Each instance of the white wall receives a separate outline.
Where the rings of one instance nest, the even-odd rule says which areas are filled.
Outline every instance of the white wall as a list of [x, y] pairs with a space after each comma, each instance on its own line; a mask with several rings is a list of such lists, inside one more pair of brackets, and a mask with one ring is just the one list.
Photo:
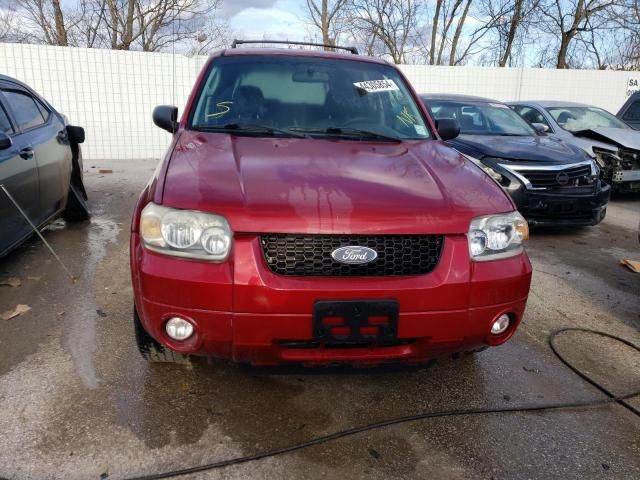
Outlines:
[[170, 134], [154, 126], [151, 119], [153, 108], [160, 104], [173, 104], [183, 108], [196, 77], [204, 64], [206, 57], [188, 58], [182, 55], [61, 47], [11, 44], [0, 44], [0, 73], [19, 79], [29, 85], [69, 118], [69, 122], [85, 127], [86, 141], [83, 147], [84, 159], [117, 159], [158, 158], [162, 156], [170, 140]]
[[[151, 119], [152, 108], [160, 104], [175, 104], [182, 111], [191, 88], [207, 57], [202, 56], [190, 58], [181, 55], [29, 45], [0, 44], [0, 72], [25, 82], [46, 98], [74, 123], [85, 127], [87, 140], [82, 149], [86, 159], [119, 159], [158, 158], [163, 156], [171, 135], [154, 126]], [[586, 102], [616, 112], [626, 98], [626, 86], [629, 78], [640, 78], [640, 74], [627, 72], [577, 70], [509, 69], [474, 67], [433, 67], [417, 65], [408, 65], [401, 67], [419, 92], [472, 94], [504, 100], [523, 99], [553, 99]]]

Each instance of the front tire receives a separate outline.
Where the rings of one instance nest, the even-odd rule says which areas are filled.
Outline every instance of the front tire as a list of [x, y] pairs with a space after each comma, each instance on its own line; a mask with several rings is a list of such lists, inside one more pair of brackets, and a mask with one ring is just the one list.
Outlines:
[[179, 354], [162, 345], [153, 338], [148, 333], [144, 328], [135, 307], [133, 311], [135, 335], [137, 347], [142, 357], [147, 361], [153, 363], [169, 363], [186, 364], [190, 363], [190, 356]]

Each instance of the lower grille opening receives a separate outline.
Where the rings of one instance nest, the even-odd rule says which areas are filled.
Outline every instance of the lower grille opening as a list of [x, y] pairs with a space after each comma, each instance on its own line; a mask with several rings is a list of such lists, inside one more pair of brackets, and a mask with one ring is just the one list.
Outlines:
[[[267, 234], [260, 237], [260, 241], [265, 258], [270, 270], [277, 274], [288, 276], [312, 277], [397, 276], [410, 276], [426, 274], [434, 270], [440, 260], [444, 239], [444, 235], [311, 235]], [[376, 251], [378, 256], [374, 261], [366, 264], [343, 264], [333, 259], [331, 254], [335, 249], [347, 246], [361, 246], [368, 247]]]
[[348, 349], [370, 347], [380, 348], [410, 345], [416, 342], [414, 339], [398, 339], [392, 341], [371, 343], [359, 342], [334, 344], [330, 345], [324, 345], [323, 343], [306, 340], [297, 341], [295, 340], [280, 341], [276, 343], [284, 348], [301, 349], [316, 349], [320, 348], [341, 349]]

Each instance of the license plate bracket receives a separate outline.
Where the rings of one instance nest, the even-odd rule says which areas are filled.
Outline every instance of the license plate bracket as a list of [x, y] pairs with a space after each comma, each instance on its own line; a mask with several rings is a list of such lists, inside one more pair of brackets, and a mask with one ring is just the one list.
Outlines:
[[399, 303], [394, 300], [343, 300], [339, 301], [317, 301], [313, 308], [313, 341], [328, 345], [337, 345], [376, 344], [393, 342], [397, 337], [399, 310]]

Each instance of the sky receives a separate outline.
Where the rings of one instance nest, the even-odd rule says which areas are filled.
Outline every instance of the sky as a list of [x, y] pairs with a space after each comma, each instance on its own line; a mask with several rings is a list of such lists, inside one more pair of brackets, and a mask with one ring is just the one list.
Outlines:
[[310, 30], [304, 19], [306, 6], [306, 0], [224, 0], [221, 15], [228, 19], [232, 32], [236, 38], [249, 39], [261, 39], [266, 38], [277, 39], [303, 40], [308, 37]]

